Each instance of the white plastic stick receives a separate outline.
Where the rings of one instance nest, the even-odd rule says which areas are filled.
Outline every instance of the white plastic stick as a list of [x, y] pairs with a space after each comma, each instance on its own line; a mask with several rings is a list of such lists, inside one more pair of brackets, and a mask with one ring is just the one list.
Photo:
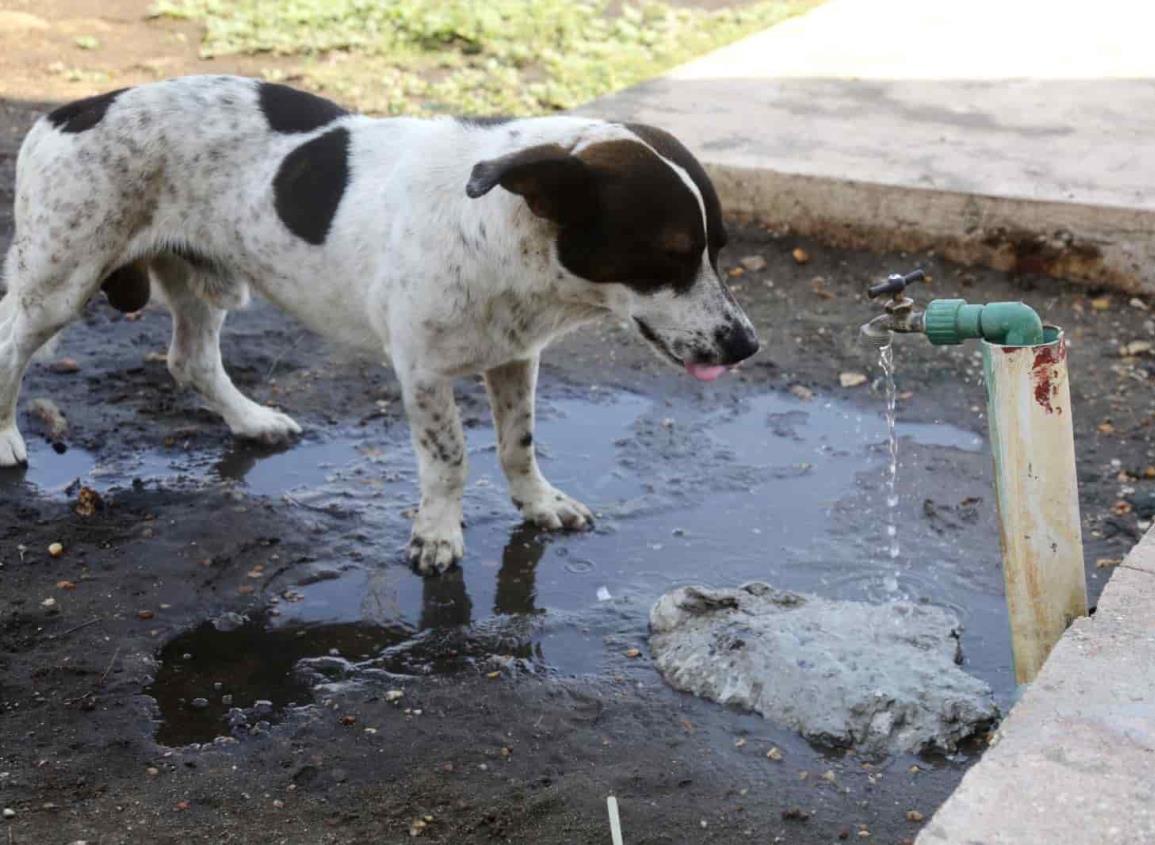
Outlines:
[[623, 845], [623, 839], [617, 801], [615, 796], [610, 795], [607, 799], [607, 807], [609, 816], [611, 831], [612, 845]]

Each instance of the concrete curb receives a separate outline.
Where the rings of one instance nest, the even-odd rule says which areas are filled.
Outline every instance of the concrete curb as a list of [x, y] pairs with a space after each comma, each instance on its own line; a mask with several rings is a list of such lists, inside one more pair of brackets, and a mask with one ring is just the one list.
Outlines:
[[915, 845], [1036, 845], [1043, 842], [1070, 845], [1138, 845], [1155, 841], [1155, 532], [1151, 530], [1131, 552], [1105, 588], [1094, 616], [1075, 621], [1054, 649], [1041, 672], [997, 732], [996, 740], [920, 834]]
[[727, 211], [842, 247], [877, 250], [934, 251], [961, 264], [990, 266], [1006, 272], [1033, 273], [1103, 285], [1128, 293], [1155, 293], [1155, 213], [1143, 210], [1017, 199], [788, 173], [771, 169], [742, 168], [712, 161], [708, 152], [702, 157]]

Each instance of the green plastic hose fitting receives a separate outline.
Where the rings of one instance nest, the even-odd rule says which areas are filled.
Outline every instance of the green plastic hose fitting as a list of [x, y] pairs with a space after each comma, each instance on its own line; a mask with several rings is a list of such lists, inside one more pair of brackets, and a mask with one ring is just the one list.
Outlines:
[[963, 299], [932, 300], [925, 309], [924, 324], [925, 334], [933, 345], [956, 345], [968, 339], [983, 339], [991, 343], [1007, 346], [1032, 346], [1044, 343], [1043, 323], [1036, 311], [1022, 302], [1001, 302], [982, 305], [969, 304]]

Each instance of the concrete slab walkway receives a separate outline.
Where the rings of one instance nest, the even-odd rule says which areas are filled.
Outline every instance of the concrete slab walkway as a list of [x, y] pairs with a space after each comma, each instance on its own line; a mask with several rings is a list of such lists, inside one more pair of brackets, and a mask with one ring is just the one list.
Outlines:
[[934, 247], [959, 260], [1086, 280], [1155, 293], [1155, 52], [1149, 45], [1155, 26], [1155, 4], [1118, 0], [1082, 4], [1035, 0], [830, 0], [813, 11], [690, 63], [663, 77], [586, 106], [586, 113], [663, 125], [684, 140], [712, 171], [728, 208], [846, 245], [917, 249]]
[[1040, 842], [1067, 845], [1144, 845], [1155, 842], [1155, 531], [1150, 531], [1117, 570], [1101, 596], [1095, 616], [1076, 621], [1053, 650], [1042, 671], [998, 731], [997, 742], [965, 776], [962, 783], [921, 832], [916, 845], [1035, 845]]

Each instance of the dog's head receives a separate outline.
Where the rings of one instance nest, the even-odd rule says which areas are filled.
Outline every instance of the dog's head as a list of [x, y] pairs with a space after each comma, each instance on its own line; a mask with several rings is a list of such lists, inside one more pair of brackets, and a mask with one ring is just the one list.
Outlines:
[[726, 288], [718, 272], [718, 255], [727, 238], [716, 193], [701, 165], [672, 135], [652, 127], [630, 125], [611, 140], [594, 141], [571, 151], [553, 144], [535, 146], [475, 165], [466, 192], [477, 199], [498, 186], [522, 197], [534, 215], [556, 223], [556, 254], [564, 270], [601, 288], [599, 300], [628, 320], [661, 355], [702, 380], [711, 380], [757, 351], [758, 341], [753, 326]]

